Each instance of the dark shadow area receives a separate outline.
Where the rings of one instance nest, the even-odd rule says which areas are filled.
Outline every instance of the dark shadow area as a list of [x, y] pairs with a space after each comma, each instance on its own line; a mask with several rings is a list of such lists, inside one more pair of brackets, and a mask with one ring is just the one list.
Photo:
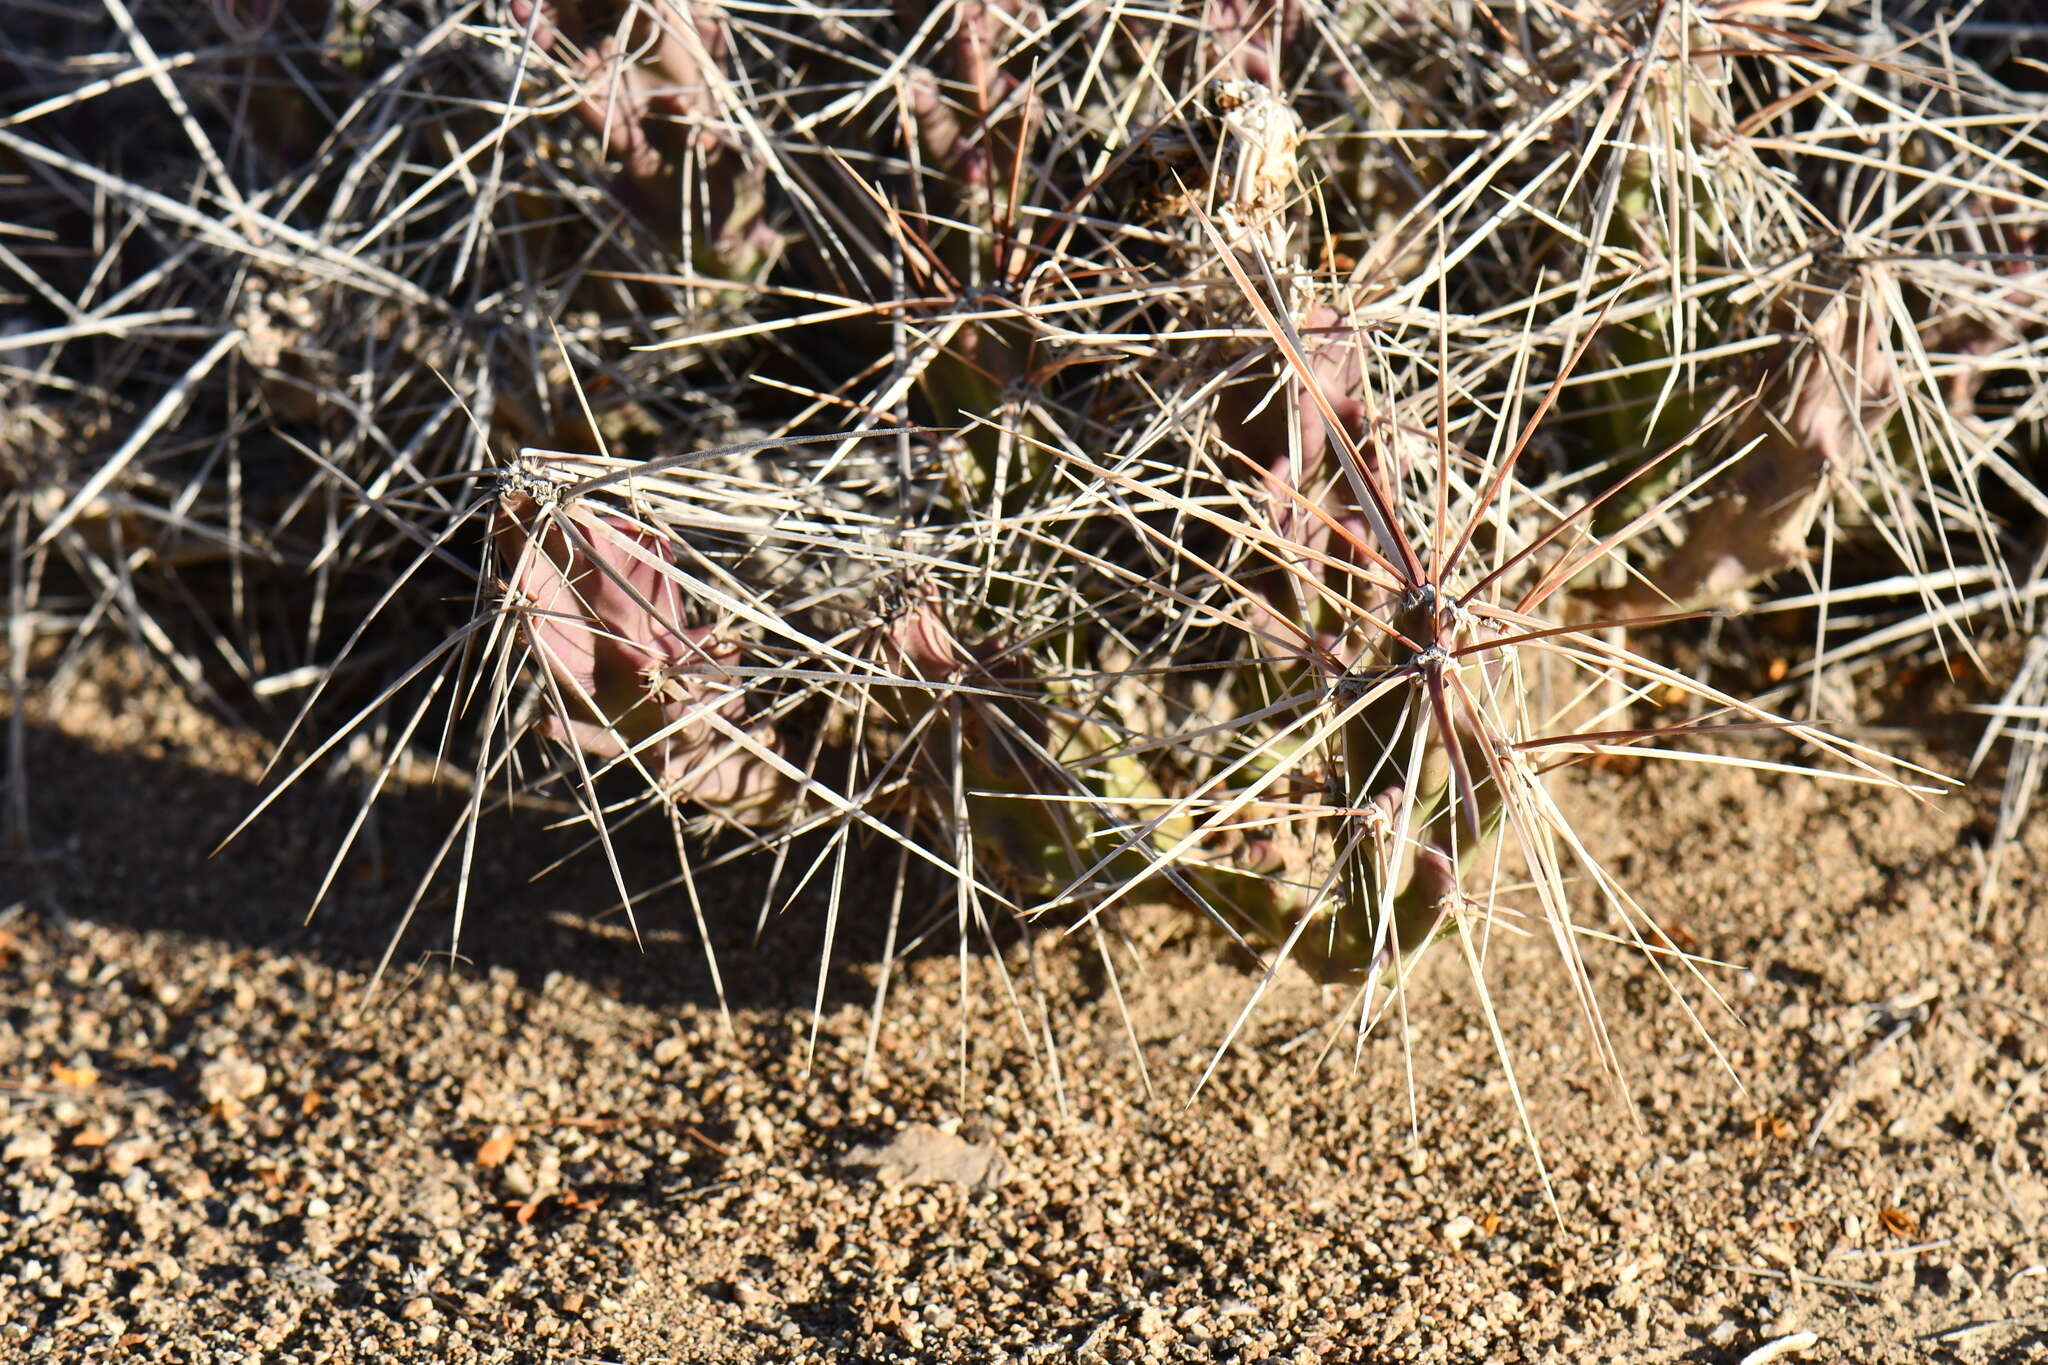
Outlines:
[[[323, 784], [309, 775], [215, 857], [208, 853], [264, 795], [254, 783], [175, 758], [104, 751], [45, 726], [24, 726], [31, 842], [28, 852], [0, 852], [0, 904], [21, 900], [109, 925], [205, 937], [239, 948], [308, 955], [342, 970], [367, 974], [383, 959], [424, 871], [464, 810], [458, 791], [387, 786], [328, 896], [308, 922], [308, 908], [357, 810], [364, 783]], [[550, 828], [554, 818], [537, 811], [500, 811], [482, 820], [459, 943], [464, 972], [509, 969], [528, 987], [556, 972], [571, 973], [625, 1003], [716, 1006], [717, 994], [687, 896], [680, 887], [657, 892], [636, 903], [637, 943], [603, 855], [580, 829]], [[699, 876], [698, 887], [727, 1001], [735, 1009], [811, 1008], [828, 923], [827, 878], [820, 876], [790, 898], [805, 851], [792, 857], [759, 942], [754, 935], [770, 885], [772, 858], [750, 854]], [[879, 840], [847, 854], [846, 899], [835, 927], [826, 1004], [870, 1001], [873, 987], [852, 965], [880, 961], [897, 856]], [[397, 983], [423, 963], [445, 970], [455, 908], [453, 872], [443, 868], [393, 953], [386, 983]], [[651, 886], [674, 875], [677, 855], [668, 827], [645, 818], [622, 830], [613, 841], [628, 887]], [[906, 895], [902, 943], [939, 908], [940, 890], [928, 879]], [[906, 955], [953, 951], [951, 932], [941, 932]]]

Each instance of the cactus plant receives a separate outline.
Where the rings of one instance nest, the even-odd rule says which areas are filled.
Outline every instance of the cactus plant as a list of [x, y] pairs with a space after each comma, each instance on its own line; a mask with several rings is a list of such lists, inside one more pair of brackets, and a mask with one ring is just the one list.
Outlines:
[[[35, 62], [5, 98], [0, 166], [34, 193], [9, 199], [28, 231], [1, 266], [33, 324], [7, 335], [30, 362], [0, 372], [17, 620], [49, 601], [88, 632], [130, 622], [194, 685], [246, 704], [299, 699], [288, 781], [348, 767], [368, 810], [406, 751], [439, 736], [470, 797], [428, 879], [454, 871], [457, 929], [485, 816], [507, 793], [565, 792], [635, 916], [678, 885], [703, 926], [699, 880], [744, 851], [776, 860], [768, 905], [822, 887], [842, 915], [854, 859], [930, 876], [966, 948], [1011, 916], [1058, 924], [1100, 946], [1121, 907], [1139, 898], [1174, 900], [1213, 923], [1269, 981], [1292, 963], [1355, 992], [1360, 1037], [1380, 1019], [1432, 942], [1456, 943], [1482, 993], [1498, 928], [1537, 924], [1559, 947], [1564, 977], [1602, 1039], [1582, 939], [1630, 941], [1680, 989], [1696, 970], [1565, 819], [1554, 774], [1629, 749], [1686, 760], [1811, 765], [1901, 787], [1926, 780], [1803, 717], [1782, 687], [1882, 650], [1955, 648], [1964, 622], [2018, 614], [2038, 596], [2039, 223], [2048, 204], [2037, 106], [1961, 56], [1936, 74], [1920, 37], [1860, 6], [1633, 2], [1566, 12], [1484, 3], [1462, 27], [1428, 2], [1379, 9], [1202, 0], [1167, 12], [994, 0], [854, 11], [722, 6], [709, 0], [138, 5], [108, 16], [39, 16], [40, 50], [129, 53], [122, 75]], [[1663, 651], [1698, 610], [1818, 603], [1808, 655], [1776, 694], [1686, 671]], [[678, 869], [651, 874], [622, 857], [612, 833], [637, 819], [675, 830]], [[119, 157], [87, 152], [96, 128], [133, 125]], [[359, 732], [385, 747], [371, 765], [338, 761]]]

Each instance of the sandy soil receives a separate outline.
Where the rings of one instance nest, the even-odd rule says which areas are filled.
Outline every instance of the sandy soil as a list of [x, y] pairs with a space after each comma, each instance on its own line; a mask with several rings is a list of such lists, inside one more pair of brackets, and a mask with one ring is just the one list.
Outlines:
[[[743, 878], [708, 891], [731, 1016], [727, 1030], [682, 902], [650, 906], [641, 950], [621, 922], [583, 913], [605, 899], [594, 865], [527, 885], [564, 837], [506, 822], [487, 840], [475, 913], [450, 964], [447, 905], [429, 905], [374, 999], [365, 986], [449, 808], [430, 794], [396, 794], [333, 902], [306, 926], [303, 911], [355, 798], [346, 782], [296, 797], [217, 859], [206, 851], [251, 803], [266, 747], [112, 664], [27, 725], [35, 848], [1, 864], [0, 1358], [67, 1360], [1187, 1361], [1737, 1361], [1776, 1344], [1780, 1361], [2048, 1361], [2048, 980], [2048, 829], [2031, 830], [2013, 892], [1977, 927], [1984, 796], [1934, 803], [1730, 771], [1587, 776], [1572, 796], [1595, 844], [1682, 941], [1746, 967], [1715, 977], [1739, 1018], [1712, 1018], [1739, 1090], [1641, 959], [1593, 945], [1594, 979], [1640, 1106], [1634, 1119], [1603, 1079], [1547, 942], [1500, 939], [1489, 971], [1560, 1212], [1553, 1216], [1462, 965], [1441, 953], [1413, 1001], [1412, 1093], [1398, 1032], [1319, 1061], [1336, 998], [1283, 981], [1192, 1105], [1189, 1090], [1254, 983], [1211, 938], [1165, 910], [1128, 917], [1143, 968], [1123, 973], [1129, 1032], [1105, 973], [1048, 934], [1009, 953], [1015, 1003], [986, 955], [971, 955], [965, 1003], [950, 939], [897, 972], [870, 1080], [861, 1077], [880, 926], [843, 929], [809, 1066], [820, 913], [805, 900], [750, 946], [760, 882]], [[660, 841], [627, 849], [655, 875]]]

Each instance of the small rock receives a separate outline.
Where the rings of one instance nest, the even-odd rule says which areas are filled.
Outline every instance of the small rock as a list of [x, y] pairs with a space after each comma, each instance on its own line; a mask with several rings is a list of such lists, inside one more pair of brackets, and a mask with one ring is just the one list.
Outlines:
[[1441, 1234], [1445, 1240], [1455, 1245], [1470, 1237], [1476, 1230], [1476, 1224], [1469, 1216], [1460, 1214], [1447, 1222], [1441, 1227]]
[[1801, 1322], [1802, 1312], [1796, 1307], [1787, 1305], [1763, 1330], [1762, 1334], [1770, 1340], [1794, 1335], [1804, 1330]]
[[[412, 1210], [441, 1232], [446, 1245], [446, 1239], [464, 1219], [464, 1200], [462, 1192], [451, 1182], [443, 1179], [430, 1179], [420, 1186], [411, 1200]], [[449, 1248], [453, 1253], [459, 1255], [462, 1249], [457, 1235], [457, 1244]]]
[[685, 1056], [689, 1048], [688, 1042], [679, 1036], [671, 1035], [658, 1041], [652, 1049], [652, 1060], [659, 1066], [667, 1067]]
[[252, 1099], [262, 1094], [268, 1086], [267, 1068], [237, 1050], [225, 1053], [211, 1061], [201, 1070], [198, 1083], [199, 1095], [209, 1105], [220, 1105]]
[[886, 1144], [856, 1146], [840, 1160], [842, 1167], [872, 1168], [883, 1185], [921, 1186], [952, 1182], [976, 1191], [992, 1188], [1001, 1183], [1007, 1164], [1002, 1151], [992, 1146], [973, 1143], [921, 1121], [904, 1126]]
[[15, 1134], [0, 1153], [0, 1159], [11, 1161], [34, 1160], [50, 1156], [55, 1150], [54, 1138], [42, 1129], [28, 1128]]
[[124, 1178], [139, 1165], [152, 1159], [156, 1154], [156, 1145], [148, 1138], [135, 1137], [108, 1144], [102, 1151], [102, 1163], [109, 1174], [117, 1178]]
[[317, 1220], [327, 1218], [331, 1213], [331, 1205], [323, 1198], [315, 1196], [307, 1200], [305, 1207], [305, 1218]]
[[57, 1270], [58, 1279], [65, 1287], [75, 1289], [85, 1284], [91, 1271], [84, 1255], [74, 1250], [65, 1252], [59, 1259]]
[[758, 1307], [774, 1301], [774, 1297], [755, 1281], [743, 1277], [734, 1280], [730, 1287], [731, 1296], [735, 1302], [744, 1307]]
[[431, 1298], [423, 1294], [407, 1300], [399, 1311], [400, 1319], [410, 1322], [417, 1322], [430, 1316], [435, 1312], [435, 1306]]
[[316, 1266], [299, 1264], [287, 1268], [280, 1276], [287, 1282], [310, 1294], [324, 1298], [331, 1298], [339, 1293], [341, 1286], [335, 1279]]

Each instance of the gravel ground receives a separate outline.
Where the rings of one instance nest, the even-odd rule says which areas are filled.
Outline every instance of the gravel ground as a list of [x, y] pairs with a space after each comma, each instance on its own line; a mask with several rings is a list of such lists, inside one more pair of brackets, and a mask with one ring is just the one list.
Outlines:
[[1407, 1050], [1398, 1033], [1323, 1055], [1336, 998], [1284, 979], [1194, 1101], [1189, 1093], [1254, 981], [1173, 911], [1126, 917], [1142, 968], [1123, 974], [1129, 1027], [1103, 972], [1048, 932], [996, 959], [970, 955], [965, 995], [950, 941], [898, 969], [869, 1077], [862, 1079], [879, 932], [845, 929], [812, 1039], [820, 914], [800, 903], [751, 944], [760, 886], [742, 879], [711, 891], [729, 1024], [682, 905], [649, 905], [638, 947], [591, 866], [527, 882], [566, 836], [500, 825], [488, 843], [460, 959], [447, 957], [449, 906], [428, 904], [374, 996], [369, 980], [449, 808], [426, 792], [392, 797], [372, 847], [309, 926], [303, 912], [354, 799], [346, 790], [296, 796], [219, 857], [206, 852], [254, 800], [265, 744], [206, 718], [116, 660], [27, 724], [35, 846], [0, 867], [0, 1170], [0, 1358], [65, 1360], [914, 1361], [2048, 1361], [2048, 980], [2048, 829], [2031, 830], [2014, 888], [1977, 927], [1984, 797], [1930, 803], [1737, 771], [1587, 776], [1571, 795], [1595, 845], [1684, 943], [1742, 965], [1712, 977], [1737, 1018], [1703, 1003], [1724, 1069], [1644, 962], [1592, 944], [1593, 980], [1628, 1069], [1633, 1114], [1603, 1077], [1547, 942], [1502, 936], [1492, 950], [1497, 1003], [1557, 1204], [1553, 1213], [1487, 1028], [1450, 954], [1424, 972]]

